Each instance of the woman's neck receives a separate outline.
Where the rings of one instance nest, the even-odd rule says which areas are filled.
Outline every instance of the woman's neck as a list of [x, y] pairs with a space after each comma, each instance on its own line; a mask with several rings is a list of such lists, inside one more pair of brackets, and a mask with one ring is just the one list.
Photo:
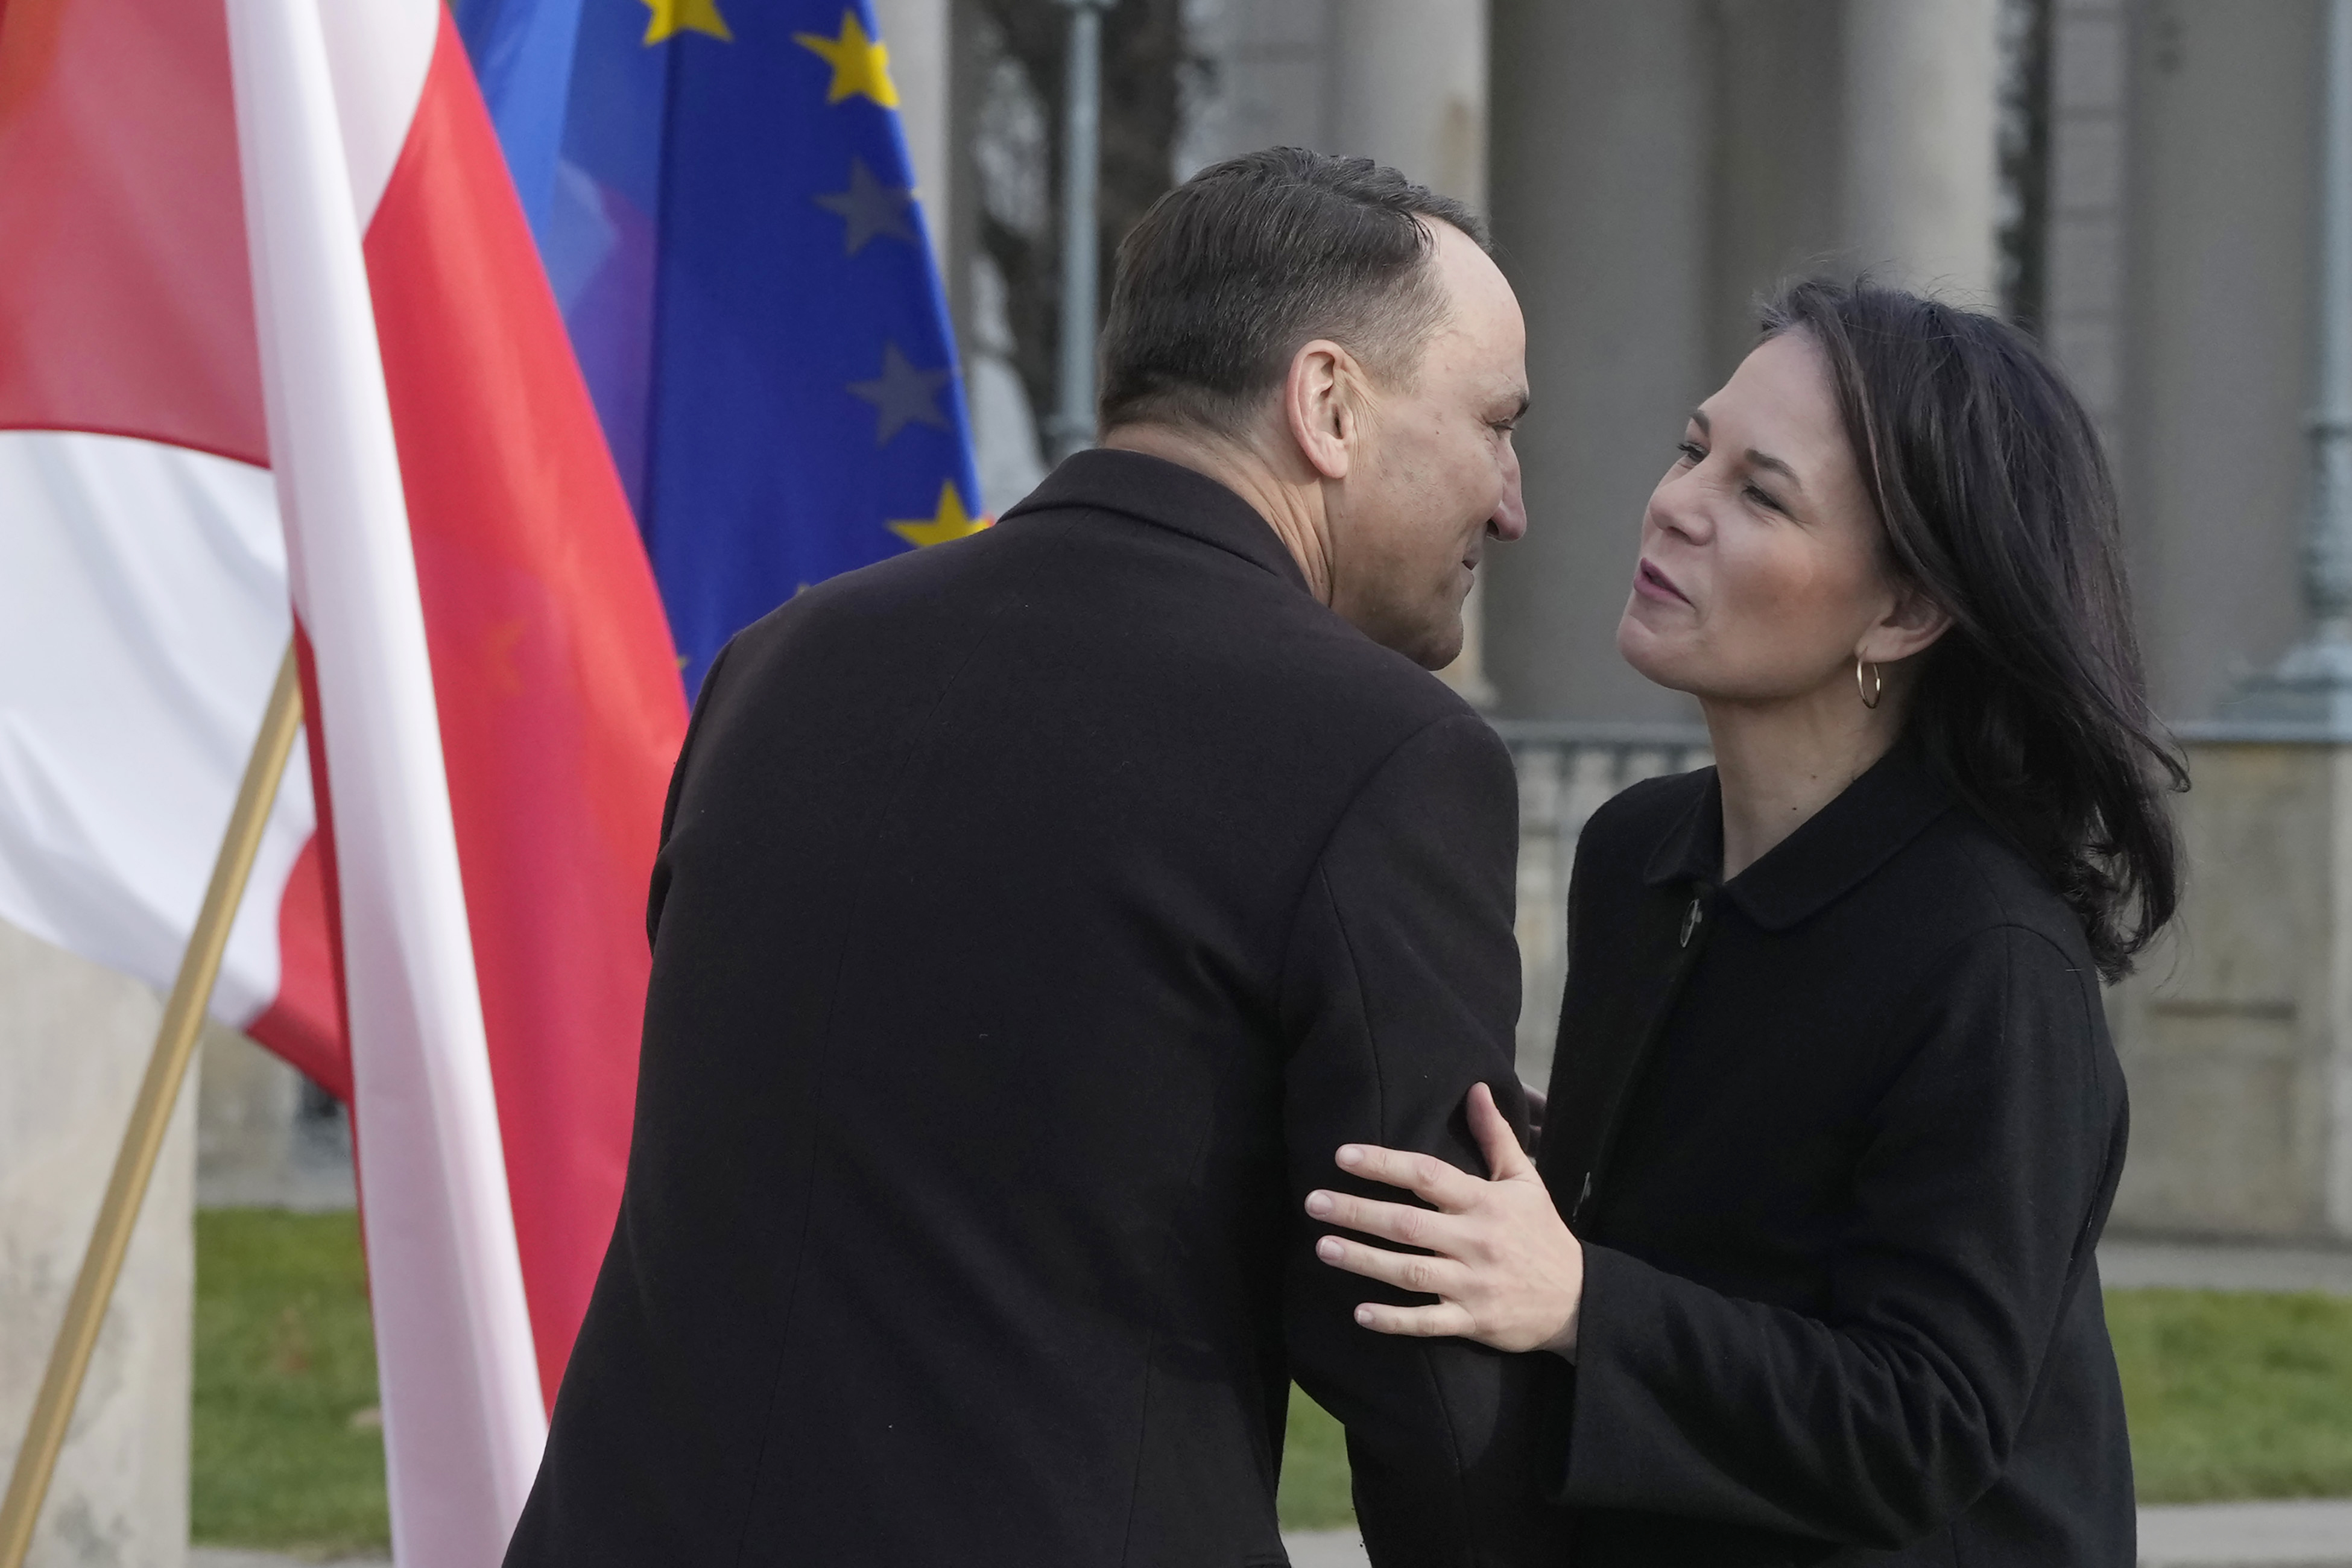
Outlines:
[[1876, 710], [1864, 709], [1854, 692], [1830, 690], [1790, 701], [1766, 705], [1701, 700], [1718, 772], [1723, 818], [1724, 880], [1728, 881], [1768, 854], [1887, 753], [1900, 731], [1900, 700], [1891, 685]]

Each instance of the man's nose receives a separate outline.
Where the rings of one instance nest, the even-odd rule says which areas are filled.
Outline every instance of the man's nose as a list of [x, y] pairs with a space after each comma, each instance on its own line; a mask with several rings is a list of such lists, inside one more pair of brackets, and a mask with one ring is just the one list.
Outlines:
[[1503, 494], [1486, 525], [1489, 536], [1507, 542], [1517, 541], [1526, 534], [1528, 523], [1522, 489], [1520, 466], [1515, 451], [1507, 448]]

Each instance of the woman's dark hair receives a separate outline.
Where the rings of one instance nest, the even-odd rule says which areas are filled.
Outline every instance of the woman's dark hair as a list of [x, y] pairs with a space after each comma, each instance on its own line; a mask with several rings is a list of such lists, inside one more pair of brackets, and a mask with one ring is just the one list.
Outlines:
[[2098, 437], [2084, 408], [2023, 332], [1993, 316], [1865, 282], [1848, 285], [1815, 279], [1789, 286], [1761, 311], [1764, 336], [1804, 332], [1826, 356], [1845, 431], [1876, 504], [1897, 573], [1951, 615], [1954, 626], [1922, 658], [1906, 736], [1972, 808], [2021, 849], [2079, 915], [2102, 977], [2116, 980], [2176, 912], [2179, 847], [2161, 795], [2188, 787], [2187, 774], [2147, 703], [2123, 563], [2116, 492]]

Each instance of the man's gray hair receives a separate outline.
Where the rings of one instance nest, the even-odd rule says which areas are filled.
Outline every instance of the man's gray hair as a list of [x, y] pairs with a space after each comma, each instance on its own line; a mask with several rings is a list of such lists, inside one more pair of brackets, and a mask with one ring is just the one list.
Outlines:
[[1444, 318], [1446, 302], [1433, 267], [1434, 221], [1453, 226], [1486, 247], [1485, 227], [1468, 208], [1368, 159], [1333, 157], [1297, 148], [1275, 148], [1215, 163], [1158, 200], [1122, 243], [1101, 345], [1103, 379], [1098, 415], [1104, 428], [1149, 420], [1231, 433], [1255, 416], [1302, 344], [1321, 337], [1340, 343], [1391, 384], [1409, 382], [1425, 342]]

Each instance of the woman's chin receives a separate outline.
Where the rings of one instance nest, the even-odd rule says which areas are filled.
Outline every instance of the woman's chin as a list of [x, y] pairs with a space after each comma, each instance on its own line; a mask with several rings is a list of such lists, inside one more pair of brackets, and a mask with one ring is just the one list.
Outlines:
[[1617, 630], [1616, 646], [1621, 656], [1630, 667], [1651, 682], [1666, 689], [1688, 692], [1691, 689], [1682, 667], [1686, 663], [1674, 639], [1663, 636], [1640, 619], [1637, 605], [1629, 605]]

